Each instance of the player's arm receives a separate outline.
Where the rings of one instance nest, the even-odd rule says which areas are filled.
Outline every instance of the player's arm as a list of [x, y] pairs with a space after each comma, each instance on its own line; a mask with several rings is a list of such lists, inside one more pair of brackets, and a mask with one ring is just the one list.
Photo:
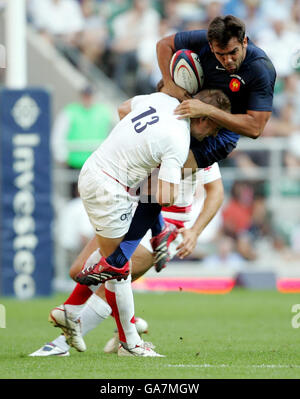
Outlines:
[[157, 42], [156, 48], [158, 64], [161, 71], [164, 84], [164, 87], [160, 90], [163, 92], [177, 98], [182, 101], [191, 97], [187, 91], [180, 87], [175, 84], [170, 74], [170, 62], [173, 55], [176, 52], [174, 40], [175, 38], [175, 34], [163, 38]]
[[148, 96], [146, 95], [137, 95], [123, 102], [118, 108], [118, 114], [121, 121], [128, 113], [130, 113], [133, 109], [134, 111], [135, 106], [146, 97]]
[[183, 236], [183, 240], [177, 248], [179, 250], [178, 255], [181, 259], [191, 254], [195, 247], [199, 236], [215, 215], [220, 208], [224, 199], [224, 190], [222, 180], [221, 178], [218, 179], [204, 185], [206, 193], [206, 197], [204, 203], [203, 208], [199, 215], [194, 224], [191, 228], [187, 229], [180, 229], [179, 232], [181, 232]]
[[182, 179], [183, 179], [191, 175], [191, 174], [196, 172], [198, 168], [198, 166], [193, 153], [190, 149], [188, 155], [188, 156], [183, 168], [182, 169], [181, 174], [182, 172]]
[[155, 168], [147, 179], [146, 178], [141, 186], [141, 193], [140, 191], [141, 198], [150, 197], [152, 201], [157, 203], [162, 206], [169, 206], [173, 205], [175, 201], [178, 194], [179, 189], [179, 185], [167, 181], [159, 178], [160, 168]]
[[160, 166], [158, 173], [158, 177], [156, 195], [156, 200], [160, 205], [168, 207], [173, 205], [178, 195], [179, 189], [179, 185], [181, 180], [182, 168], [187, 158], [189, 151], [188, 146], [189, 142], [181, 139], [180, 135], [176, 137], [175, 133], [172, 142], [166, 141], [170, 143], [167, 146], [163, 146], [160, 150], [163, 154], [162, 160]]
[[131, 112], [131, 106], [132, 98], [130, 98], [122, 103], [118, 108], [118, 114], [121, 121], [127, 114]]
[[263, 131], [265, 126], [271, 115], [271, 112], [267, 111], [256, 111], [248, 110], [246, 114], [231, 114], [221, 110], [211, 105], [196, 99], [190, 99], [182, 102], [175, 110], [175, 114], [181, 119], [189, 117], [190, 118], [194, 118], [204, 116], [208, 117], [219, 125], [241, 135], [249, 137], [254, 139], [259, 137]]
[[163, 179], [158, 179], [156, 194], [156, 199], [159, 204], [164, 207], [172, 206], [174, 203], [177, 197], [179, 188], [179, 184], [170, 183], [170, 182], [162, 180]]

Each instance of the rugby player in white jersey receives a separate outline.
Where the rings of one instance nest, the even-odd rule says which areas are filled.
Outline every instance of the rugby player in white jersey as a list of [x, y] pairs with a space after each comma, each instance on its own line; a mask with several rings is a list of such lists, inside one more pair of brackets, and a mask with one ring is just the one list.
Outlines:
[[[79, 350], [85, 350], [85, 345], [81, 339], [79, 339], [79, 345], [76, 341], [80, 333], [78, 335], [79, 326], [74, 323], [72, 324], [72, 320], [69, 320], [67, 327], [63, 320], [61, 323], [57, 322], [58, 317], [56, 313], [61, 313], [62, 317], [66, 320], [65, 308], [64, 306], [61, 310], [58, 306], [54, 317], [55, 308], [51, 313], [52, 321], [58, 326], [62, 327], [67, 336], [69, 336], [69, 342]], [[95, 244], [97, 247], [97, 240], [93, 240], [93, 242], [89, 243], [80, 255], [75, 263], [75, 269], [73, 266], [71, 273], [74, 277], [74, 271], [77, 267], [78, 272], [78, 264], [80, 268], [84, 262], [93, 251], [92, 254], [86, 263], [87, 264], [92, 263], [90, 264], [95, 264], [99, 259], [99, 252], [97, 251], [93, 252], [95, 250]], [[105, 304], [104, 300], [100, 298], [101, 296], [92, 295], [87, 304], [90, 309], [94, 308], [94, 312], [98, 306], [98, 311], [95, 312], [99, 315], [98, 319], [101, 321], [111, 313], [111, 309], [106, 303], [106, 308], [104, 312], [102, 311], [102, 317], [100, 314], [99, 308]], [[198, 134], [198, 138], [204, 137], [211, 132], [216, 133], [217, 129], [216, 130], [216, 125], [212, 126], [210, 122], [204, 118], [199, 125], [202, 127], [197, 131], [193, 130], [196, 135]], [[91, 294], [91, 290], [87, 287], [77, 285], [74, 291], [79, 291], [82, 289], [88, 290], [89, 294], [84, 293], [82, 296], [82, 292], [78, 295], [81, 297], [81, 301], [80, 306], [84, 303]], [[118, 323], [119, 331], [122, 331], [124, 335], [123, 339], [127, 339], [124, 327], [124, 320], [119, 321], [119, 325]], [[186, 249], [189, 244], [190, 246], [191, 237], [195, 235], [195, 230], [193, 230], [193, 234], [189, 234], [189, 238], [182, 244]], [[46, 349], [43, 354], [37, 354], [38, 351], [31, 355], [44, 355], [44, 353], [48, 351], [51, 352], [55, 352], [55, 347], [45, 347]], [[66, 301], [65, 306], [70, 306], [73, 312], [74, 308], [79, 306], [77, 299], [75, 304], [70, 304], [72, 303]], [[113, 307], [116, 306], [116, 296], [114, 291], [107, 290], [112, 294], [113, 299], [112, 303]], [[120, 355], [122, 352], [132, 354], [132, 350], [129, 351], [125, 348], [125, 350], [118, 351]], [[148, 269], [152, 264], [152, 256], [150, 256], [150, 263], [145, 263], [148, 265]], [[202, 222], [204, 227], [208, 222], [203, 222], [201, 221], [199, 226], [200, 226]], [[119, 304], [117, 304], [117, 312], [113, 313], [119, 313]], [[181, 255], [184, 256], [184, 249], [183, 247], [182, 250]], [[197, 168], [196, 163], [194, 159], [195, 168]], [[199, 227], [199, 228], [198, 235], [202, 227]], [[137, 269], [136, 275], [140, 274]], [[52, 353], [58, 355], [61, 353]], [[133, 317], [129, 320], [133, 321]], [[132, 118], [136, 121], [138, 119]], [[144, 260], [142, 264], [145, 264]], [[131, 321], [131, 327], [133, 324]], [[204, 219], [208, 216], [206, 215]], [[187, 236], [184, 234], [185, 238]], [[66, 328], [72, 326], [71, 328]], [[124, 349], [122, 346], [121, 349]], [[141, 356], [145, 356], [144, 354]]]
[[[114, 252], [122, 241], [129, 228], [134, 206], [137, 201], [136, 197], [131, 195], [131, 190], [136, 188], [151, 174], [152, 170], [159, 166], [158, 179], [156, 187], [156, 200], [159, 205], [173, 205], [181, 178], [181, 169], [188, 156], [190, 141], [190, 127], [195, 134], [202, 134], [201, 119], [177, 119], [173, 112], [180, 102], [176, 99], [160, 92], [144, 96], [134, 97], [130, 102], [130, 112], [117, 124], [108, 137], [88, 159], [85, 163], [80, 173], [78, 185], [80, 195], [92, 225], [95, 229], [99, 251], [95, 252], [98, 257], [96, 264], [94, 255], [92, 265], [85, 267], [81, 273], [85, 278], [84, 284], [92, 277], [90, 284], [105, 283], [105, 293], [108, 303], [113, 311], [119, 332], [120, 342], [119, 355], [128, 356], [160, 356], [142, 341], [134, 325], [134, 305], [129, 266], [129, 259], [121, 269], [106, 262], [107, 257]], [[65, 322], [65, 315], [58, 310], [49, 314], [56, 325], [62, 325], [61, 321]], [[206, 121], [207, 131], [210, 126], [211, 121]], [[78, 349], [85, 349], [85, 345], [79, 345]], [[90, 266], [93, 270], [94, 275], [90, 276]]]
[[[170, 245], [170, 258], [176, 255], [183, 258], [191, 254], [199, 236], [221, 206], [224, 194], [220, 171], [217, 162], [210, 167], [203, 169], [198, 169], [194, 175], [189, 175], [180, 184], [178, 197], [172, 207], [164, 207], [162, 210], [165, 220], [179, 228], [179, 233], [176, 238]], [[81, 319], [81, 330], [73, 337], [76, 348], [78, 343], [82, 346], [83, 336], [100, 324], [112, 313], [111, 307], [107, 304], [103, 284], [99, 288], [95, 294], [91, 290], [94, 286], [88, 287], [78, 284], [64, 305], [71, 313]], [[148, 271], [153, 264], [153, 252], [151, 242], [151, 231], [149, 230], [138, 247], [132, 258], [132, 280], [134, 281]], [[62, 334], [52, 341], [47, 343], [29, 356], [70, 356], [70, 346], [66, 341], [66, 337]], [[117, 331], [104, 347], [104, 353], [117, 353], [119, 344], [119, 335]], [[136, 317], [135, 325], [139, 334], [147, 332], [148, 326], [143, 319]], [[82, 257], [78, 257], [71, 269], [71, 275], [75, 276], [82, 267]], [[77, 291], [84, 287], [90, 292], [89, 299], [79, 296]], [[193, 161], [191, 152], [185, 165], [194, 170], [196, 166]], [[94, 238], [89, 245], [89, 249], [85, 256], [97, 248], [97, 242]], [[195, 220], [191, 219], [192, 203], [199, 213]], [[150, 348], [152, 343], [146, 343]], [[196, 187], [198, 193], [195, 198]], [[186, 229], [186, 225], [191, 226]]]

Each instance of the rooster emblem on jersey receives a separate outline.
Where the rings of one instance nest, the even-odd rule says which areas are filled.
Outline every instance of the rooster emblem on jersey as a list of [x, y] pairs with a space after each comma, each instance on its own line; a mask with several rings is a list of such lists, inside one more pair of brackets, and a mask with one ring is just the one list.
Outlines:
[[240, 90], [240, 81], [238, 79], [234, 78], [230, 81], [230, 82], [229, 86], [232, 92], [236, 92]]

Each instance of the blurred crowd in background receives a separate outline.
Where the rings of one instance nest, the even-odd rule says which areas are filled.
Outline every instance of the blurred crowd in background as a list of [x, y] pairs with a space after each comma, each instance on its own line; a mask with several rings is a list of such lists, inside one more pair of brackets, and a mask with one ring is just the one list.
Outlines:
[[[279, 192], [281, 197], [300, 202], [300, 160], [300, 0], [160, 0], [28, 0], [28, 20], [34, 30], [67, 56], [69, 49], [79, 52], [108, 76], [128, 97], [153, 92], [160, 77], [156, 56], [156, 43], [160, 38], [183, 30], [206, 29], [213, 18], [219, 15], [233, 14], [245, 21], [248, 37], [269, 54], [277, 72], [273, 114], [262, 136], [285, 139], [285, 148], [280, 154], [280, 163], [284, 171], [284, 178], [280, 182]], [[255, 261], [260, 261], [271, 266], [275, 259], [284, 262], [295, 261], [300, 264], [300, 208], [290, 224], [277, 222], [276, 208], [268, 206], [268, 200], [272, 194], [267, 179], [253, 178], [258, 169], [270, 166], [270, 152], [268, 148], [257, 151], [237, 150], [221, 165], [221, 171], [227, 167], [237, 168], [245, 172], [245, 179], [225, 181], [226, 199], [220, 212], [204, 232], [192, 257], [208, 267], [227, 266], [240, 268]], [[70, 104], [55, 121], [53, 131], [55, 160], [78, 170], [85, 159], [76, 159], [63, 151], [63, 143], [72, 125], [71, 137], [75, 140], [80, 131], [90, 131], [89, 140], [98, 138], [93, 134], [99, 126], [101, 140], [109, 134], [112, 123], [109, 111], [100, 105], [91, 112], [92, 88], [87, 88], [81, 94], [81, 99], [76, 105]], [[76, 252], [93, 233], [89, 227], [80, 203], [73, 188], [72, 195], [73, 199], [62, 212], [61, 229], [65, 229], [63, 246]], [[283, 208], [278, 208], [278, 212], [284, 214], [289, 202], [280, 201]], [[92, 125], [92, 130], [84, 127]], [[78, 124], [76, 129], [72, 121]]]

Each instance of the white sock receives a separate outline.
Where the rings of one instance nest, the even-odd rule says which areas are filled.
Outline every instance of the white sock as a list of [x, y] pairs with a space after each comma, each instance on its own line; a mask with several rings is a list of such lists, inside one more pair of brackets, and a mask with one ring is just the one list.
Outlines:
[[[81, 305], [65, 305], [68, 312], [70, 312], [77, 317], [76, 318], [80, 316], [81, 320], [82, 335], [84, 335], [96, 327], [111, 314], [111, 309], [109, 305], [103, 300], [95, 294], [92, 294], [85, 304]], [[61, 349], [65, 351], [69, 350], [70, 346], [66, 342], [65, 336], [62, 334], [52, 341], [51, 342], [56, 345]]]
[[97, 284], [99, 285], [90, 285], [89, 288], [91, 291], [95, 293], [102, 284], [102, 283]]
[[57, 346], [64, 351], [68, 351], [70, 347], [66, 342], [66, 339], [64, 335], [63, 334], [61, 335], [52, 341], [53, 344]]
[[74, 305], [66, 304], [64, 305], [66, 309], [67, 313], [71, 314], [73, 317], [77, 318], [79, 315], [82, 309], [84, 308], [85, 304], [86, 303], [79, 305]]
[[110, 306], [101, 298], [95, 294], [92, 294], [90, 298], [87, 301], [84, 307], [79, 315], [81, 322], [82, 336], [86, 335], [90, 331], [96, 327], [111, 314], [112, 311]]
[[[70, 347], [66, 342], [65, 336], [62, 334], [52, 341], [51, 342], [58, 347], [63, 350], [66, 351], [70, 349]], [[71, 305], [67, 304], [65, 305], [64, 305], [67, 311], [67, 312], [72, 313], [72, 315], [76, 318], [78, 317], [82, 309], [84, 308], [85, 304], [79, 305]]]
[[110, 280], [105, 283], [106, 293], [107, 300], [112, 309], [118, 328], [120, 341], [126, 345], [129, 349], [133, 348], [137, 345], [139, 345], [142, 341], [138, 333], [137, 332], [135, 324], [132, 320], [134, 320], [134, 302], [132, 290], [131, 285], [131, 275], [125, 280], [118, 281], [116, 280]]

